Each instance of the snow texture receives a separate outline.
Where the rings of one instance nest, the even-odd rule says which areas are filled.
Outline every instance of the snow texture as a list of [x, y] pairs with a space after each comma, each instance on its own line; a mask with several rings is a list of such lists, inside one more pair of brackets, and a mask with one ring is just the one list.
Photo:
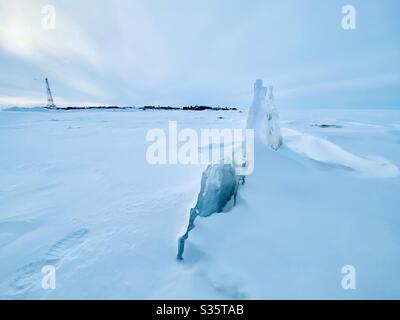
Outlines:
[[[246, 178], [246, 186], [240, 190], [237, 203], [228, 213], [212, 214], [205, 219], [196, 219], [196, 226], [185, 245], [185, 260], [176, 261], [177, 238], [186, 231], [188, 213], [198, 197], [200, 182], [205, 165], [149, 165], [144, 157], [148, 144], [144, 138], [149, 129], [158, 127], [168, 132], [168, 120], [177, 120], [181, 128], [245, 128], [247, 113], [215, 111], [198, 112], [168, 111], [141, 112], [137, 111], [0, 111], [0, 299], [279, 299], [400, 299], [399, 213], [400, 110], [346, 110], [330, 109], [290, 110], [280, 107], [281, 130], [283, 144], [277, 152], [261, 143], [256, 144], [254, 173]], [[56, 290], [41, 289], [41, 268], [49, 263], [57, 269]], [[342, 269], [346, 264], [356, 267], [357, 290], [345, 290], [341, 287]]]

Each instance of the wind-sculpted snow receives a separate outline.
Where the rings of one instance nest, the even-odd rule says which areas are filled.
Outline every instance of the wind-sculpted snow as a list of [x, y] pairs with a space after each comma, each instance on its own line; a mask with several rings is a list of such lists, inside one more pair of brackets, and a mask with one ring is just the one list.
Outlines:
[[236, 197], [238, 186], [238, 179], [235, 173], [234, 167], [230, 164], [220, 164], [216, 165], [209, 165], [202, 176], [201, 183], [201, 187], [195, 207], [191, 209], [188, 226], [184, 235], [179, 239], [177, 259], [182, 261], [184, 251], [185, 241], [188, 239], [189, 233], [194, 227], [194, 222], [197, 216], [203, 217], [207, 217], [213, 214], [222, 212], [229, 202], [232, 200], [236, 203]]
[[[193, 113], [180, 111], [128, 112], [65, 112], [50, 110], [43, 112], [0, 112], [0, 290], [0, 299], [241, 299], [245, 298], [266, 299], [317, 299], [382, 298], [391, 299], [400, 297], [400, 277], [398, 194], [400, 179], [393, 176], [400, 164], [400, 110], [304, 110], [279, 107], [284, 143], [277, 152], [263, 144], [255, 144], [255, 172], [246, 178], [246, 187], [240, 189], [240, 199], [235, 206], [221, 209], [228, 214], [211, 214], [207, 219], [197, 218], [184, 252], [185, 263], [176, 262], [177, 238], [185, 232], [180, 227], [188, 222], [189, 209], [195, 206], [205, 165], [154, 166], [146, 163], [145, 154], [148, 145], [144, 137], [150, 128], [159, 127], [167, 132], [170, 119], [177, 119], [180, 127], [200, 129], [209, 127], [237, 129], [246, 125], [246, 113], [223, 111]], [[357, 290], [343, 290], [341, 268], [349, 263], [357, 269]], [[43, 290], [41, 268], [50, 264], [56, 268], [56, 290]]]
[[330, 141], [307, 134], [302, 134], [301, 132], [287, 128], [283, 128], [285, 140], [285, 142], [290, 149], [309, 158], [322, 163], [341, 166], [355, 171], [369, 177], [386, 178], [393, 178], [399, 176], [399, 170], [397, 166], [382, 158], [378, 157], [368, 159], [357, 156], [343, 149]]

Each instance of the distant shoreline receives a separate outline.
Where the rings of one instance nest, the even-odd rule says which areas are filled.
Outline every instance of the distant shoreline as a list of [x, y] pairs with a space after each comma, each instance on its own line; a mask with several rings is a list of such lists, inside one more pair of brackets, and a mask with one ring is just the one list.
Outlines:
[[12, 111], [41, 110], [62, 110], [66, 111], [81, 110], [139, 110], [143, 111], [150, 110], [171, 110], [194, 111], [203, 111], [207, 110], [216, 111], [241, 111], [235, 107], [220, 107], [200, 106], [196, 105], [194, 106], [173, 107], [171, 106], [147, 106], [139, 107], [129, 106], [125, 107], [117, 106], [96, 106], [74, 107], [16, 107], [12, 107], [1, 109], [7, 111]]

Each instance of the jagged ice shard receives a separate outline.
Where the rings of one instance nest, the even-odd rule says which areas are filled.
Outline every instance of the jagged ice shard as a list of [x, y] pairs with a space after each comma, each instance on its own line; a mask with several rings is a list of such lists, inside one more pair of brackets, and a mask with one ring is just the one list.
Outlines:
[[197, 216], [207, 217], [213, 214], [222, 212], [227, 205], [232, 200], [236, 203], [236, 196], [239, 183], [239, 178], [236, 176], [234, 166], [231, 164], [218, 164], [214, 165], [209, 165], [203, 173], [201, 181], [201, 189], [198, 195], [197, 202], [194, 208], [191, 208], [188, 226], [184, 235], [179, 238], [177, 260], [183, 260], [183, 256], [185, 243], [189, 236], [189, 232], [195, 227], [194, 222]]
[[263, 86], [262, 80], [256, 80], [254, 87], [254, 94], [253, 101], [249, 109], [247, 123], [247, 129], [254, 129], [255, 134], [255, 138], [260, 139], [265, 141], [266, 123], [265, 119], [267, 114], [266, 105], [266, 100], [267, 88]]
[[270, 85], [268, 92], [269, 97], [267, 103], [267, 131], [266, 135], [267, 143], [272, 149], [277, 150], [281, 147], [282, 143], [282, 138], [281, 134], [280, 125], [279, 114], [275, 106], [273, 91], [273, 87]]
[[[247, 124], [247, 129], [254, 129], [254, 135], [256, 139], [276, 150], [282, 145], [282, 139], [280, 129], [279, 115], [275, 105], [272, 85], [268, 88], [263, 86], [262, 80], [256, 80], [254, 87], [254, 94], [253, 101], [250, 107], [248, 115]], [[268, 100], [266, 100], [267, 92], [268, 94]]]
[[[191, 209], [190, 213], [188, 226], [185, 233], [178, 239], [178, 247], [177, 260], [183, 260], [183, 255], [185, 248], [185, 243], [189, 236], [189, 232], [195, 227], [194, 222], [197, 217], [207, 217], [213, 214], [222, 212], [227, 205], [232, 200], [236, 204], [236, 196], [238, 188], [240, 182], [244, 184], [244, 176], [238, 176], [235, 172], [235, 167], [231, 164], [227, 164], [223, 162], [220, 164], [209, 165], [203, 173], [201, 181], [201, 189], [199, 193], [195, 207]], [[273, 87], [267, 88], [263, 86], [262, 80], [256, 80], [254, 87], [254, 95], [253, 102], [249, 110], [247, 122], [247, 129], [254, 129], [254, 137], [272, 148], [277, 151], [282, 144], [279, 120], [279, 116], [274, 102]], [[268, 92], [268, 100], [265, 99]]]

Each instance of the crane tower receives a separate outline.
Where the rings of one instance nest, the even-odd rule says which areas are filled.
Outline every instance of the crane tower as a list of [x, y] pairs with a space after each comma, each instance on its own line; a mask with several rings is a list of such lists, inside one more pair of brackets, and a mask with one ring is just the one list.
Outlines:
[[47, 108], [56, 108], [56, 106], [53, 99], [49, 84], [48, 78], [45, 78], [46, 87], [47, 95]]

